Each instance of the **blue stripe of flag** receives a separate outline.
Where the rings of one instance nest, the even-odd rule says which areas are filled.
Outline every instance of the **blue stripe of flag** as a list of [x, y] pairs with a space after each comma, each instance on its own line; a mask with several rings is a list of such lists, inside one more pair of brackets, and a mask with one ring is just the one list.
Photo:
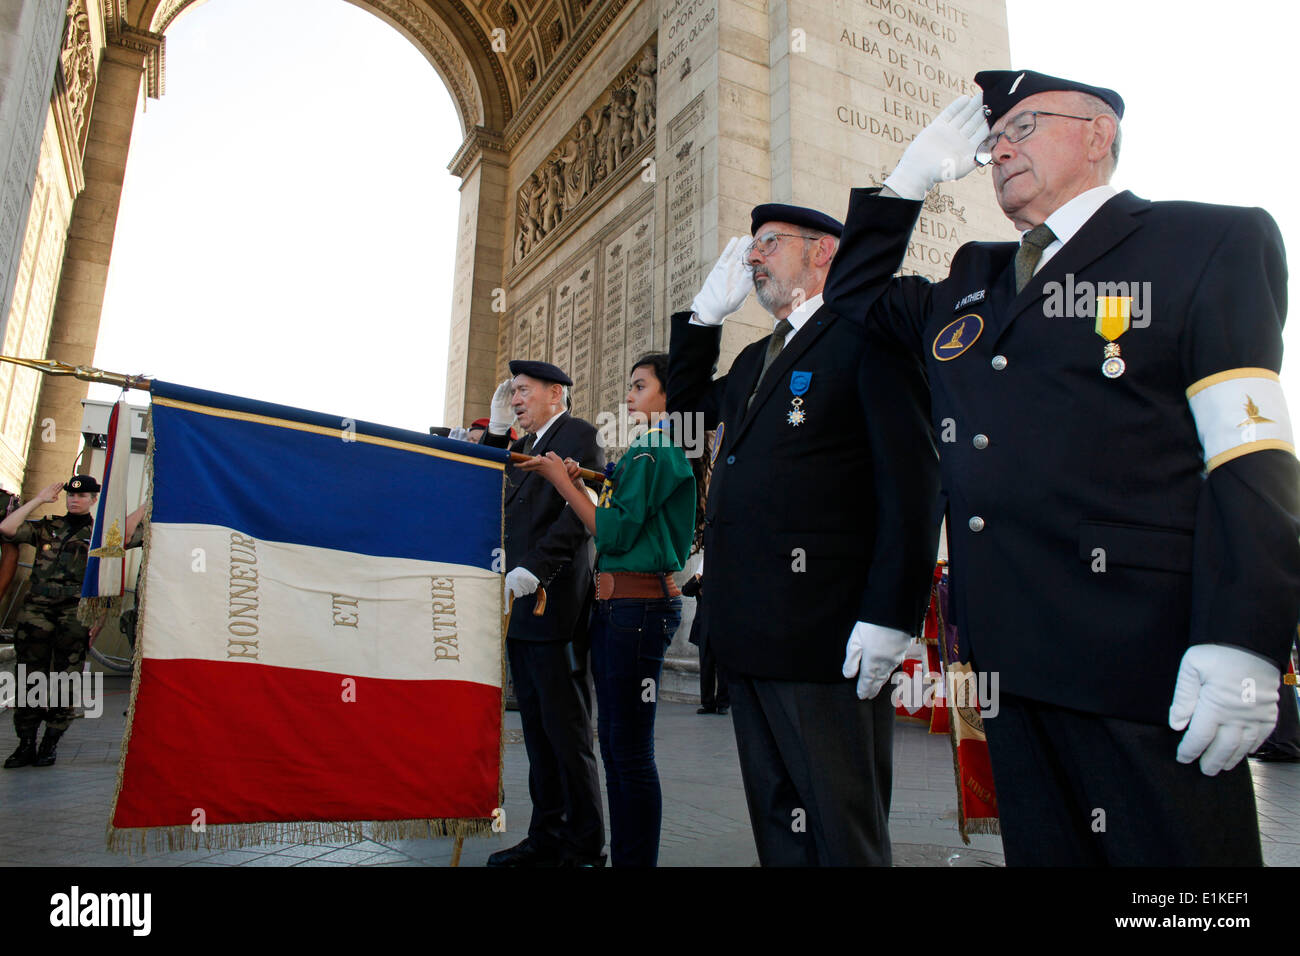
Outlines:
[[[501, 547], [502, 473], [500, 469], [340, 437], [343, 418], [154, 381], [154, 396], [232, 411], [317, 425], [337, 431], [329, 436], [274, 425], [219, 417], [155, 404], [153, 408], [154, 468], [152, 522], [212, 524], [234, 528], [255, 538], [380, 556], [412, 558], [492, 569], [494, 550]], [[507, 452], [364, 422], [355, 422], [355, 432], [502, 463]]]

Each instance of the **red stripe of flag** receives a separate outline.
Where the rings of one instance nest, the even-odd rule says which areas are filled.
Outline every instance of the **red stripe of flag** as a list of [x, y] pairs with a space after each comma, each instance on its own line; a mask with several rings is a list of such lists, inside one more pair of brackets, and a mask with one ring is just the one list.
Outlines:
[[313, 820], [388, 820], [490, 817], [498, 802], [501, 689], [471, 682], [356, 678], [355, 702], [344, 702], [344, 675], [301, 669], [186, 659], [143, 660], [130, 744], [113, 826], [146, 827], [190, 825], [201, 808], [208, 824]]

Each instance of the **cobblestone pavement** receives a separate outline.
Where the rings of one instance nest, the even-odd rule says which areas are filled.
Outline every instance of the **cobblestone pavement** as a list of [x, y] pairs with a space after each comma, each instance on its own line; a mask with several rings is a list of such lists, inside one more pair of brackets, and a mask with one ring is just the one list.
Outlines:
[[[395, 866], [446, 865], [451, 860], [452, 840], [404, 840], [260, 845], [241, 849], [119, 854], [105, 850], [105, 829], [118, 765], [127, 694], [126, 678], [108, 678], [103, 716], [76, 721], [60, 744], [55, 767], [0, 771], [0, 866]], [[752, 866], [757, 862], [746, 811], [730, 718], [695, 714], [695, 703], [662, 701], [657, 724], [657, 756], [664, 792], [664, 815], [660, 866]], [[900, 723], [896, 732], [891, 828], [896, 865], [1002, 865], [1000, 838], [976, 835], [965, 847], [957, 831], [950, 747], [946, 738], [929, 735], [922, 727]], [[1300, 766], [1253, 763], [1265, 861], [1271, 865], [1300, 865]], [[483, 865], [489, 853], [523, 839], [528, 819], [527, 764], [517, 712], [508, 712], [505, 776], [507, 833], [466, 841], [461, 865]], [[7, 755], [16, 744], [9, 715], [0, 711], [0, 755]]]

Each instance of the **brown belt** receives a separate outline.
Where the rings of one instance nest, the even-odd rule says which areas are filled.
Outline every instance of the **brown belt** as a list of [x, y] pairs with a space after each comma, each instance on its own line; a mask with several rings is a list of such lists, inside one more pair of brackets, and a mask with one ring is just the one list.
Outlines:
[[618, 572], [598, 572], [595, 577], [596, 600], [608, 600], [612, 598], [660, 599], [680, 596], [680, 590], [669, 573]]

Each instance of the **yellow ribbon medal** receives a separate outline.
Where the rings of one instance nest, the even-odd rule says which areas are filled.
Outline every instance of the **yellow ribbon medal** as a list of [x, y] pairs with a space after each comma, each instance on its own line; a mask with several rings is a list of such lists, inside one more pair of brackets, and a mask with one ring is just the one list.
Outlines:
[[1101, 366], [1102, 375], [1113, 380], [1123, 375], [1126, 369], [1126, 364], [1120, 356], [1120, 347], [1116, 341], [1130, 326], [1130, 314], [1132, 298], [1127, 296], [1098, 296], [1095, 331], [1108, 342], [1103, 349], [1104, 360]]

